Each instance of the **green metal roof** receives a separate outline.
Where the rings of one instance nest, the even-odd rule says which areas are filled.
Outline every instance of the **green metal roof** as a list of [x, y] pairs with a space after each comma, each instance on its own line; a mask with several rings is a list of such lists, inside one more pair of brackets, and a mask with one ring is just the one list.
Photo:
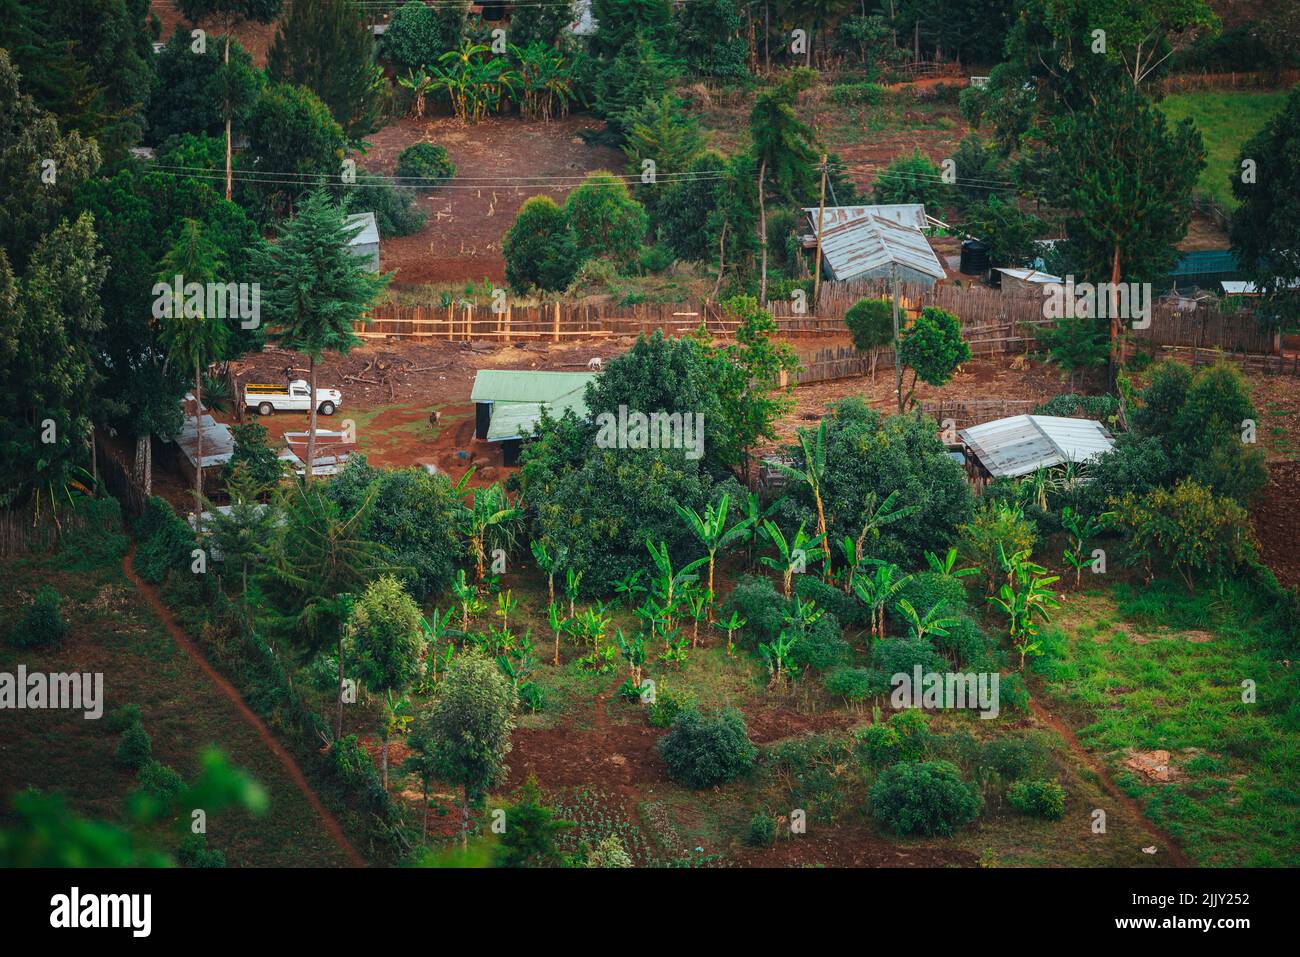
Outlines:
[[479, 370], [476, 375], [471, 396], [473, 402], [516, 402], [551, 403], [575, 392], [584, 393], [586, 384], [596, 379], [596, 374], [592, 373], [535, 371], [531, 370]]
[[1201, 250], [1182, 253], [1170, 276], [1176, 277], [1237, 272], [1239, 268], [1236, 258], [1230, 250]]
[[580, 417], [586, 417], [585, 387], [597, 377], [594, 373], [549, 372], [525, 370], [481, 370], [477, 373], [471, 396], [471, 401], [492, 403], [492, 409], [487, 435], [487, 441], [501, 441], [531, 435], [545, 406], [554, 418], [562, 417], [566, 411], [571, 410]]

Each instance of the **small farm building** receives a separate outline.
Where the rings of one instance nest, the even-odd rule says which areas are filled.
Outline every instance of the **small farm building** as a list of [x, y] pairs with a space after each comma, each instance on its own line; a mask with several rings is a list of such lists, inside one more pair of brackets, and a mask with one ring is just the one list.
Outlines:
[[967, 456], [968, 465], [977, 466], [977, 478], [1016, 477], [1069, 462], [1082, 464], [1113, 448], [1113, 438], [1102, 423], [1088, 419], [1035, 415], [1018, 415], [988, 422], [959, 431], [958, 435], [971, 454]]
[[813, 233], [803, 245], [815, 248], [821, 219], [822, 261], [827, 277], [835, 281], [864, 280], [890, 278], [896, 269], [899, 281], [929, 286], [946, 277], [946, 273], [923, 231], [928, 222], [924, 207], [917, 203], [871, 206], [834, 206], [820, 210], [815, 207], [804, 210]]
[[531, 435], [545, 408], [553, 418], [562, 417], [567, 410], [582, 418], [588, 414], [585, 398], [587, 384], [595, 380], [595, 373], [533, 371], [529, 370], [479, 370], [476, 375], [471, 397], [476, 406], [475, 437], [485, 441], [503, 443], [503, 464], [514, 465], [522, 439]]
[[377, 273], [380, 269], [379, 234], [374, 213], [370, 211], [348, 215], [344, 224], [350, 229], [357, 230], [348, 243], [350, 252], [368, 261], [370, 269]]

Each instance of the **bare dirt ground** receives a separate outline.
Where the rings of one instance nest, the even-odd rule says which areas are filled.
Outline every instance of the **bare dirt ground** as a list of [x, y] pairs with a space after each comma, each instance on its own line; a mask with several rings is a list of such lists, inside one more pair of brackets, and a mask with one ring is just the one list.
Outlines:
[[[255, 66], [265, 66], [267, 53], [279, 26], [277, 22], [266, 24], [254, 22], [246, 22], [238, 25], [233, 32], [234, 37], [250, 54]], [[155, 0], [151, 6], [151, 13], [157, 17], [161, 24], [160, 41], [165, 42], [171, 37], [177, 26], [187, 32], [194, 27], [177, 9], [174, 0]], [[198, 23], [212, 37], [225, 34], [219, 17], [209, 17]]]
[[[420, 191], [418, 205], [429, 217], [423, 230], [408, 237], [384, 237], [381, 242], [381, 269], [398, 272], [393, 282], [400, 287], [423, 283], [504, 280], [504, 265], [500, 250], [501, 240], [526, 198], [543, 193], [561, 204], [586, 173], [603, 168], [620, 173], [626, 161], [622, 153], [611, 148], [586, 146], [577, 134], [581, 129], [599, 130], [603, 121], [575, 116], [544, 123], [523, 120], [518, 116], [492, 117], [470, 126], [448, 117], [399, 118], [368, 138], [372, 148], [357, 160], [370, 171], [393, 175], [401, 150], [424, 141], [445, 147], [457, 169], [457, 178], [442, 188]], [[510, 184], [519, 180], [540, 177], [564, 183], [534, 187]]]
[[1282, 584], [1290, 586], [1300, 585], [1300, 514], [1295, 507], [1300, 498], [1300, 462], [1275, 462], [1270, 465], [1270, 480], [1261, 498], [1252, 509], [1252, 523], [1260, 544], [1263, 558]]

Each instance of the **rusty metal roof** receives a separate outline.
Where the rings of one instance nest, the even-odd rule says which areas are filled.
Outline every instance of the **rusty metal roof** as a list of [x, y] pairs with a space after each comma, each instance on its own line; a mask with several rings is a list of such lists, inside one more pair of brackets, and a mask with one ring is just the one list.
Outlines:
[[960, 431], [958, 435], [993, 477], [1014, 477], [1069, 462], [1081, 463], [1089, 461], [1113, 447], [1113, 438], [1102, 423], [1087, 419], [1034, 415], [1019, 415], [988, 422]]
[[[846, 281], [861, 277], [875, 270], [895, 266], [906, 267], [940, 280], [947, 275], [916, 220], [916, 210], [924, 223], [924, 206], [884, 207], [830, 207], [823, 211], [822, 255], [835, 280]], [[819, 209], [805, 209], [815, 234]]]

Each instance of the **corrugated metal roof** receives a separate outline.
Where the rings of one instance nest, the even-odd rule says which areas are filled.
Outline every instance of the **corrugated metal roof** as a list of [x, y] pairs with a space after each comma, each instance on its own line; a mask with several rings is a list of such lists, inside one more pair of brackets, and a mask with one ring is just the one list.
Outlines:
[[348, 215], [345, 220], [345, 226], [353, 230], [360, 224], [360, 229], [349, 241], [349, 247], [379, 244], [380, 239], [374, 212], [361, 212]]
[[[924, 204], [882, 204], [880, 205], [836, 206], [826, 207], [823, 211], [823, 219], [828, 229], [835, 224], [844, 223], [870, 216], [878, 216], [899, 224], [923, 230], [928, 224]], [[818, 217], [818, 207], [811, 207], [804, 210], [810, 222], [815, 231]]]
[[[226, 424], [215, 422], [212, 416], [205, 414], [199, 418], [202, 430], [203, 457], [202, 466], [207, 468], [227, 462], [233, 457], [234, 447], [233, 435]], [[181, 428], [174, 440], [193, 467], [197, 466], [198, 446], [198, 433], [196, 429], [194, 416], [190, 414], [183, 418]]]
[[1034, 269], [1005, 267], [994, 267], [1004, 276], [1031, 283], [1042, 284], [1061, 284], [1065, 281], [1060, 277]]
[[[852, 280], [878, 269], [896, 265], [909, 268], [938, 280], [945, 278], [946, 273], [921, 229], [913, 224], [903, 224], [884, 215], [866, 212], [873, 207], [833, 207], [826, 210], [825, 227], [822, 237], [822, 255], [834, 279], [842, 281]], [[815, 232], [817, 226], [818, 209], [809, 210], [809, 220]], [[925, 208], [917, 206], [920, 211], [923, 218]], [[856, 217], [852, 210], [861, 211]], [[908, 207], [894, 207], [901, 210]]]
[[981, 424], [959, 432], [959, 435], [993, 477], [1025, 475], [1039, 468], [1047, 468], [1069, 462], [1084, 463], [1113, 448], [1113, 439], [1102, 423], [1087, 419], [1034, 415], [1019, 415]]
[[476, 375], [471, 395], [471, 401], [493, 403], [486, 437], [488, 441], [501, 441], [531, 435], [545, 406], [556, 419], [570, 409], [581, 418], [587, 415], [585, 396], [586, 385], [597, 377], [594, 373], [549, 372], [526, 370], [480, 370]]

